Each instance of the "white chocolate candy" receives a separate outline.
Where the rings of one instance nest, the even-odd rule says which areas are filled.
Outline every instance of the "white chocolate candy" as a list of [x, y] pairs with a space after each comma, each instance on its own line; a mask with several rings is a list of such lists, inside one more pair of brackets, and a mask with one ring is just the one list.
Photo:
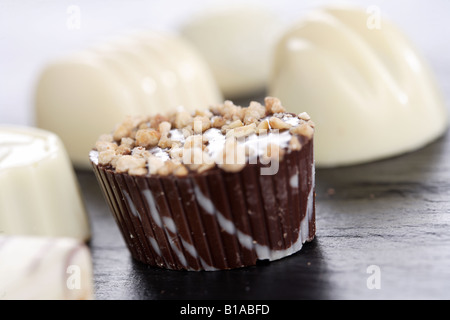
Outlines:
[[38, 126], [58, 134], [66, 146], [70, 157], [76, 167], [90, 168], [88, 153], [100, 134], [106, 132], [127, 115], [152, 114], [168, 111], [182, 105], [189, 110], [206, 108], [211, 104], [219, 103], [222, 99], [220, 92], [207, 65], [190, 44], [176, 36], [151, 32], [142, 32], [112, 40], [86, 51], [48, 65], [43, 72], [37, 84], [36, 99], [36, 122]]
[[0, 300], [85, 300], [94, 298], [92, 279], [93, 275], [91, 257], [88, 247], [83, 243], [70, 238], [29, 237], [15, 236], [0, 236]]
[[246, 5], [207, 11], [193, 18], [181, 27], [181, 33], [195, 45], [203, 55], [210, 66], [217, 82], [225, 97], [230, 98], [242, 97], [264, 89], [269, 75], [273, 47], [283, 26], [280, 20], [275, 14], [264, 7], [253, 5]]
[[278, 97], [286, 106], [290, 106], [289, 112], [307, 111], [316, 124], [315, 144], [316, 166], [327, 166], [350, 165], [383, 158], [418, 149], [443, 134], [447, 127], [448, 120], [447, 111], [432, 74], [424, 60], [404, 35], [391, 23], [383, 19], [377, 24], [371, 24], [370, 16], [364, 11], [348, 8], [326, 9], [312, 13], [290, 29], [278, 44], [270, 84], [270, 95]]
[[54, 236], [70, 237], [86, 241], [90, 236], [90, 229], [74, 172], [62, 142], [55, 134], [34, 128], [1, 125], [0, 131], [0, 234]]

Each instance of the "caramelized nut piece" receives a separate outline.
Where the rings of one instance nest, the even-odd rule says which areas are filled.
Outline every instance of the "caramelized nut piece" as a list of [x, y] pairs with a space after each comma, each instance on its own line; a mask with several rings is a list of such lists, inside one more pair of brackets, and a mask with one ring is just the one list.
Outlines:
[[270, 127], [274, 129], [282, 130], [291, 128], [292, 126], [288, 123], [276, 117], [271, 117], [269, 120]]
[[232, 129], [244, 126], [244, 125], [241, 120], [237, 119], [239, 120], [236, 120], [230, 123], [227, 127], [228, 129]]
[[128, 137], [131, 133], [131, 129], [123, 124], [121, 124], [117, 126], [113, 134], [113, 137], [115, 141], [121, 141], [122, 138]]
[[159, 124], [158, 129], [161, 134], [161, 135], [168, 134], [171, 129], [171, 123], [166, 121], [164, 121]]
[[121, 173], [125, 173], [132, 169], [144, 168], [146, 163], [145, 159], [141, 158], [134, 157], [130, 155], [124, 155], [126, 156], [119, 157], [116, 163], [116, 172]]
[[160, 114], [156, 114], [155, 116], [150, 117], [149, 121], [150, 125], [150, 128], [152, 128], [156, 130], [159, 129], [159, 125], [163, 122], [168, 122], [169, 120], [169, 118]]
[[97, 141], [95, 146], [97, 150], [98, 151], [100, 152], [108, 150], [112, 150], [112, 151], [116, 150], [118, 146], [116, 145], [118, 144], [110, 142], [104, 141]]
[[189, 173], [188, 172], [187, 168], [183, 165], [180, 165], [176, 167], [173, 172], [174, 175], [180, 177], [185, 176]]
[[201, 135], [193, 135], [186, 138], [184, 146], [184, 149], [194, 148], [198, 148], [203, 149], [203, 141], [204, 143], [203, 136]]
[[99, 164], [103, 165], [107, 165], [111, 164], [116, 155], [114, 150], [105, 150], [100, 152], [99, 151], [98, 160]]
[[150, 152], [149, 152], [143, 147], [135, 147], [132, 151], [132, 156], [139, 158], [143, 158], [147, 160], [150, 156]]
[[182, 129], [182, 133], [184, 137], [184, 138], [188, 138], [189, 136], [193, 135], [193, 129], [190, 127], [186, 127]]
[[175, 170], [177, 166], [173, 161], [169, 160], [168, 160], [164, 162], [163, 166], [158, 169], [157, 172], [159, 175], [166, 176], [171, 174]]
[[209, 118], [205, 116], [195, 116], [193, 120], [193, 130], [195, 134], [200, 134], [207, 130], [207, 129], [211, 128], [211, 122]]
[[185, 150], [181, 147], [175, 147], [170, 150], [169, 154], [172, 159], [181, 160], [183, 156], [183, 150]]
[[130, 147], [128, 148], [133, 148], [134, 146], [134, 139], [127, 137], [125, 137], [121, 139], [121, 141], [120, 145], [124, 145]]
[[172, 146], [172, 140], [169, 138], [168, 137], [166, 133], [165, 135], [161, 136], [161, 137], [158, 143], [158, 147], [159, 147], [163, 149], [167, 148], [171, 148]]
[[141, 129], [136, 132], [136, 145], [148, 148], [153, 147], [157, 145], [161, 136], [161, 135], [157, 130], [151, 129]]
[[185, 127], [191, 123], [192, 119], [192, 117], [189, 112], [185, 111], [181, 111], [176, 114], [174, 124], [176, 128], [181, 129]]
[[280, 100], [277, 98], [271, 97], [267, 97], [265, 98], [265, 102], [266, 112], [269, 114], [282, 113], [286, 112], [286, 109], [282, 106]]
[[255, 123], [265, 116], [266, 112], [265, 107], [262, 106], [259, 102], [253, 101], [252, 101], [249, 106], [245, 109], [244, 122], [247, 125], [253, 123]]
[[164, 165], [164, 161], [160, 158], [153, 155], [151, 155], [148, 159], [147, 161], [150, 174], [156, 174], [160, 168], [162, 168]]
[[257, 124], [253, 123], [245, 126], [235, 128], [230, 130], [226, 133], [226, 138], [231, 137], [242, 138], [252, 134], [256, 132], [256, 125]]
[[270, 124], [268, 119], [265, 120], [260, 122], [257, 127], [256, 129], [256, 133], [259, 134], [263, 133], [267, 133], [268, 129], [270, 128]]
[[299, 125], [299, 126], [291, 128], [290, 131], [292, 134], [301, 135], [306, 137], [309, 139], [313, 138], [314, 130], [309, 124], [305, 123], [303, 123]]
[[131, 153], [131, 148], [129, 146], [125, 145], [120, 145], [115, 151], [117, 155], [130, 155]]
[[307, 114], [309, 113], [303, 112], [299, 114], [298, 113], [298, 118], [302, 120], [307, 121], [311, 120], [310, 116]]
[[219, 168], [223, 169], [224, 171], [231, 172], [238, 172], [242, 170], [245, 166], [246, 162], [245, 152], [245, 147], [237, 143], [237, 140], [234, 138], [228, 138], [225, 143], [223, 150], [218, 155], [216, 162]]
[[212, 127], [217, 128], [221, 128], [226, 124], [226, 120], [223, 117], [219, 116], [215, 116], [211, 119], [212, 125]]
[[301, 150], [302, 146], [297, 137], [293, 135], [289, 143], [289, 148], [292, 150], [298, 151]]
[[210, 118], [214, 115], [213, 114], [211, 111], [207, 110], [197, 110], [199, 109], [195, 110], [195, 116], [201, 116], [205, 117]]

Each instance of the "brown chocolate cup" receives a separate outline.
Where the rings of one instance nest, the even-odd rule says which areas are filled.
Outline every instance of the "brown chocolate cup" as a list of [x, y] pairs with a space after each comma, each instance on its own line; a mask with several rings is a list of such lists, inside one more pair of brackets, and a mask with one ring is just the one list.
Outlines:
[[301, 150], [287, 152], [280, 162], [278, 172], [273, 175], [261, 175], [262, 164], [248, 164], [242, 171], [235, 173], [226, 172], [218, 168], [201, 173], [189, 173], [186, 177], [166, 176], [133, 176], [122, 173], [116, 173], [113, 169], [92, 163], [94, 171], [119, 228], [132, 256], [143, 263], [164, 268], [180, 270], [223, 270], [255, 265], [258, 260], [276, 260], [292, 254], [300, 250], [304, 241], [311, 241], [315, 235], [315, 194], [313, 141], [302, 141], [303, 146]]

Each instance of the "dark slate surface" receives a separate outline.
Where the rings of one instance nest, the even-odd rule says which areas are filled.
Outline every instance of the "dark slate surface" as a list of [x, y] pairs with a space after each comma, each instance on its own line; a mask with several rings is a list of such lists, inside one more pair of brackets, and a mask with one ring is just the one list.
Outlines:
[[[92, 223], [93, 237], [90, 243], [93, 257], [96, 299], [450, 299], [450, 133], [446, 136], [418, 151], [386, 160], [350, 167], [317, 170], [317, 238], [311, 243], [306, 244], [300, 252], [290, 257], [277, 261], [239, 270], [210, 272], [186, 272], [163, 270], [146, 266], [132, 260], [105, 202], [92, 172], [79, 170], [77, 174]], [[369, 289], [367, 283], [369, 277], [375, 276], [367, 270], [372, 264], [379, 268], [380, 289]]]

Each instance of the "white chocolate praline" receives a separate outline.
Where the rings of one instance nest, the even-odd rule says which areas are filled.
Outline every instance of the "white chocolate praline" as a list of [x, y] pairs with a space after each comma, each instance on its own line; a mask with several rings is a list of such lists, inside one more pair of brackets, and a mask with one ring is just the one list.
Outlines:
[[446, 130], [448, 122], [447, 111], [432, 74], [425, 61], [406, 37], [396, 26], [384, 19], [380, 19], [380, 28], [373, 28], [367, 25], [368, 16], [365, 11], [349, 8], [330, 8], [311, 13], [287, 31], [277, 46], [270, 83], [269, 94], [278, 97], [288, 108], [289, 113], [306, 111], [314, 120], [318, 129], [315, 134], [315, 147], [316, 165], [324, 167], [356, 164], [388, 157], [415, 150], [437, 138]]
[[35, 128], [1, 125], [0, 130], [0, 234], [70, 237], [84, 241], [90, 238], [90, 227], [74, 172], [62, 142], [55, 134]]
[[267, 8], [254, 4], [207, 10], [201, 14], [193, 17], [181, 27], [181, 33], [196, 46], [206, 59], [224, 96], [234, 98], [248, 95], [261, 90], [266, 86], [269, 74], [269, 67], [272, 55], [272, 50], [283, 25], [280, 18]]
[[36, 122], [37, 126], [58, 134], [66, 146], [70, 157], [75, 166], [82, 168], [90, 168], [90, 163], [87, 154], [100, 134], [106, 132], [128, 115], [164, 113], [181, 105], [190, 110], [206, 108], [211, 104], [219, 103], [222, 99], [220, 92], [208, 67], [193, 46], [186, 41], [174, 35], [151, 32], [141, 32], [106, 42], [88, 50], [51, 63], [43, 71], [37, 83], [35, 102]]
[[15, 236], [0, 236], [0, 300], [85, 300], [94, 299], [92, 279], [93, 275], [91, 257], [88, 247], [83, 243], [71, 238], [62, 238]]

